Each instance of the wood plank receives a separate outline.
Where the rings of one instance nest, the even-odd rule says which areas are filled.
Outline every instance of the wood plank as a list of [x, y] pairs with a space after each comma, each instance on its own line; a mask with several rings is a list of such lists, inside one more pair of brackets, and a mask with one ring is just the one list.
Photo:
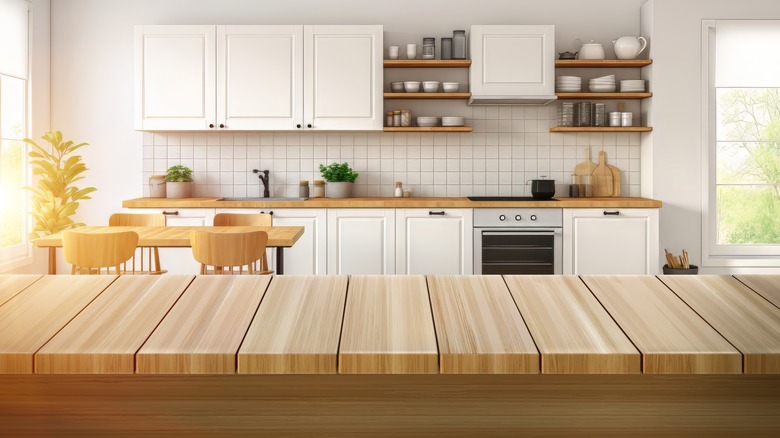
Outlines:
[[539, 373], [539, 354], [507, 287], [501, 276], [428, 276], [428, 282], [440, 355], [440, 373], [445, 374], [474, 374]]
[[743, 275], [741, 274], [734, 276], [740, 281], [772, 303], [780, 309], [780, 275]]
[[652, 97], [652, 92], [556, 92], [556, 96], [560, 99], [578, 100], [581, 99], [598, 100], [621, 99], [643, 99]]
[[414, 59], [410, 60], [396, 59], [398, 60], [384, 60], [384, 67], [387, 68], [468, 68], [471, 64], [471, 60], [418, 60]]
[[555, 60], [555, 68], [629, 68], [643, 67], [652, 64], [652, 59], [619, 60], [615, 59], [616, 60]]
[[742, 355], [654, 276], [582, 276], [581, 278], [643, 355], [643, 372], [649, 374], [730, 374], [742, 372]]
[[41, 278], [41, 275], [0, 275], [0, 305], [1, 305], [12, 298], [20, 292], [28, 287], [36, 281]]
[[666, 285], [743, 354], [743, 371], [747, 374], [780, 374], [780, 310], [733, 277], [702, 275], [691, 276], [683, 275], [667, 275], [659, 277]]
[[471, 97], [471, 92], [385, 92], [383, 97], [386, 99], [467, 99]]
[[582, 127], [560, 126], [556, 126], [549, 129], [550, 132], [650, 132], [654, 129], [651, 127], [634, 126], [624, 127]]
[[423, 127], [413, 126], [411, 127], [387, 127], [383, 128], [383, 132], [472, 132], [473, 128], [469, 126], [449, 126], [447, 127], [441, 126]]
[[336, 373], [338, 346], [347, 289], [348, 276], [275, 276], [238, 353], [238, 374], [305, 374]]
[[268, 285], [271, 280], [270, 276], [247, 276], [200, 276], [196, 278], [136, 355], [136, 373], [143, 374], [234, 374], [236, 370], [236, 354]]
[[541, 354], [541, 372], [549, 374], [616, 374], [641, 373], [641, 355], [605, 310], [578, 277], [574, 276], [503, 276]]
[[33, 355], [39, 349], [67, 324], [118, 277], [115, 276], [45, 276], [28, 287], [24, 292], [0, 307], [0, 374], [21, 374], [33, 372]]
[[438, 372], [438, 351], [426, 282], [423, 276], [359, 276], [350, 277], [339, 352], [339, 373], [351, 374], [421, 374]]
[[155, 276], [151, 275], [121, 276], [60, 332], [35, 354], [35, 372], [45, 374], [134, 374], [135, 354], [140, 348], [191, 282], [195, 276], [175, 275]]

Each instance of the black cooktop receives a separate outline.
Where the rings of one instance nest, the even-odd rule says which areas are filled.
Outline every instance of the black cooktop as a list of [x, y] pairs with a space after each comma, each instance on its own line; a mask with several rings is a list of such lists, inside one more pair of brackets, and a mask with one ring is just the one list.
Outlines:
[[474, 201], [557, 201], [557, 199], [536, 199], [530, 196], [469, 196], [468, 199]]

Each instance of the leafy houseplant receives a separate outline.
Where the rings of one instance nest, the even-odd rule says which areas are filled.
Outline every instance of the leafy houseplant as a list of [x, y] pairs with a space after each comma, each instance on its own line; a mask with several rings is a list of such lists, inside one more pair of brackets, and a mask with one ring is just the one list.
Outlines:
[[83, 223], [75, 223], [70, 217], [76, 213], [80, 200], [91, 199], [88, 195], [98, 189], [91, 187], [80, 189], [73, 184], [77, 181], [83, 179], [82, 173], [88, 170], [80, 155], [70, 155], [75, 151], [89, 143], [82, 143], [76, 144], [72, 141], [63, 141], [61, 131], [46, 132], [42, 137], [51, 145], [51, 152], [46, 148], [40, 146], [27, 137], [23, 141], [33, 146], [28, 155], [31, 159], [32, 173], [37, 179], [37, 187], [24, 187], [31, 192], [31, 215], [35, 218], [35, 223], [29, 237], [33, 239], [84, 225]]
[[319, 168], [324, 180], [328, 183], [327, 188], [327, 196], [333, 198], [347, 198], [351, 197], [353, 185], [359, 174], [353, 171], [347, 162], [341, 163], [335, 162], [327, 166], [320, 165]]
[[192, 189], [191, 187], [193, 179], [192, 174], [192, 170], [186, 166], [182, 165], [174, 165], [167, 170], [165, 178], [166, 182], [166, 190], [167, 198], [187, 198], [191, 197]]

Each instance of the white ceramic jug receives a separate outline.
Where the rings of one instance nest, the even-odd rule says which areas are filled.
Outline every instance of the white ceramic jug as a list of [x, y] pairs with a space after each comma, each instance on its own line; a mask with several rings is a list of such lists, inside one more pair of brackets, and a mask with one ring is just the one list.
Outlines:
[[587, 59], [596, 60], [605, 59], [605, 53], [602, 44], [594, 43], [591, 40], [591, 43], [583, 44], [582, 45], [579, 51], [578, 56], [579, 59]]
[[646, 39], [642, 37], [625, 36], [612, 41], [614, 45], [614, 49], [617, 59], [635, 59], [647, 47], [647, 43]]

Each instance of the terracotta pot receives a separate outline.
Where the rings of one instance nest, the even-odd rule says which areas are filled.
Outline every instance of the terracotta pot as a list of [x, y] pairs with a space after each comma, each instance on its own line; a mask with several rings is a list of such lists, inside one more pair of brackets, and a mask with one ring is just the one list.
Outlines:
[[192, 198], [192, 182], [166, 182], [166, 198]]

